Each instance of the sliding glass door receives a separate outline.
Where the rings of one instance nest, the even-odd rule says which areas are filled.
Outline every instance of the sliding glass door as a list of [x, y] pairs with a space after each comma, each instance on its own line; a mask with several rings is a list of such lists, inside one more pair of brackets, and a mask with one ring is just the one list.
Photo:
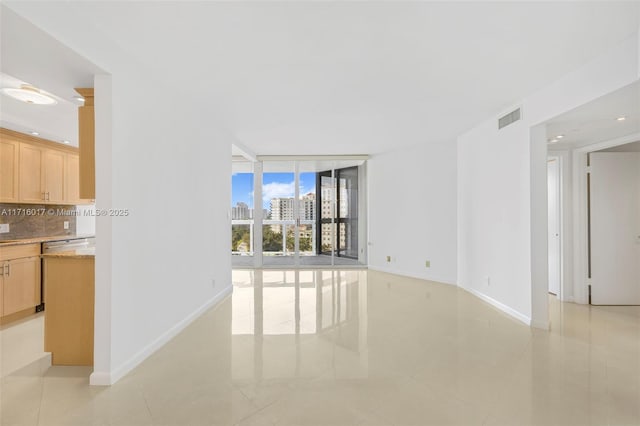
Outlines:
[[[317, 201], [318, 210], [320, 214], [318, 218], [317, 233], [317, 251], [320, 255], [357, 260], [359, 255], [358, 246], [358, 166], [321, 171], [317, 173], [317, 191], [319, 195]], [[346, 265], [351, 262], [333, 259], [333, 264], [345, 263]]]
[[358, 259], [358, 167], [350, 167], [341, 169], [335, 170], [337, 187], [337, 200], [336, 217], [338, 241], [336, 252], [336, 256], [352, 259]]

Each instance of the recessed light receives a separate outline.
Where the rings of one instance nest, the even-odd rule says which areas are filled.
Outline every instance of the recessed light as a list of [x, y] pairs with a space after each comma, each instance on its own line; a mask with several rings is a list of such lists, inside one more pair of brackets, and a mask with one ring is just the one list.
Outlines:
[[565, 136], [563, 135], [558, 135], [557, 134], [556, 139], [561, 139]]
[[74, 99], [79, 102], [83, 102], [86, 100], [81, 96], [74, 96]]
[[552, 143], [557, 143], [558, 141], [558, 139], [554, 139], [556, 138], [550, 140], [547, 142]]
[[65, 144], [69, 144], [71, 142], [68, 140], [63, 140], [62, 142]]
[[14, 88], [10, 87], [1, 89], [2, 93], [13, 98], [26, 103], [40, 105], [53, 105], [58, 103], [54, 98], [34, 87], [29, 85], [23, 85], [19, 88]]
[[40, 135], [38, 134], [40, 133], [36, 131], [32, 131], [31, 133], [30, 131], [31, 135], [36, 136]]
[[626, 119], [626, 117], [625, 116], [621, 116], [616, 119], [618, 121], [625, 121]]

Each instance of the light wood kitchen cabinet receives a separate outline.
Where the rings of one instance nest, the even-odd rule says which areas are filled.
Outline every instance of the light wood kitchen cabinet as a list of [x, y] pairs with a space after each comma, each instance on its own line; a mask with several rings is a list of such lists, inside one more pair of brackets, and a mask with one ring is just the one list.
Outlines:
[[43, 188], [42, 163], [42, 148], [22, 143], [21, 142], [19, 153], [19, 193], [21, 202], [33, 203], [36, 202], [40, 203], [46, 200]]
[[78, 149], [6, 129], [0, 127], [0, 202], [39, 204], [90, 204], [94, 200], [80, 199], [80, 165]]
[[6, 139], [0, 135], [0, 202], [14, 203], [19, 201], [18, 173], [19, 159], [19, 143], [15, 141]]
[[79, 156], [76, 154], [66, 154], [65, 161], [65, 201], [74, 204], [79, 204], [81, 201], [79, 195]]
[[20, 147], [19, 177], [20, 195], [20, 201], [25, 202], [54, 203], [62, 203], [64, 200], [65, 160], [65, 153], [60, 151], [40, 147], [31, 145], [21, 142]]
[[16, 246], [4, 247], [0, 252], [0, 293], [1, 305], [0, 316], [7, 316], [28, 309], [33, 308], [41, 303], [41, 293], [40, 289], [41, 277], [40, 244], [29, 244]]
[[47, 255], [43, 255], [45, 295], [45, 306], [44, 348], [46, 352], [52, 352], [52, 365], [93, 365], [94, 333], [95, 277], [95, 262], [93, 256], [87, 256], [59, 255], [54, 253]]
[[65, 201], [65, 196], [64, 191], [66, 171], [65, 170], [65, 153], [63, 152], [49, 149], [45, 149], [43, 152], [42, 175], [42, 184], [45, 201], [51, 203], [61, 203]]
[[79, 140], [79, 146], [80, 164], [79, 168], [80, 184], [80, 197], [84, 199], [95, 199], [95, 123], [94, 100], [94, 88], [76, 88], [75, 91], [81, 95], [85, 100], [83, 106], [78, 108]]

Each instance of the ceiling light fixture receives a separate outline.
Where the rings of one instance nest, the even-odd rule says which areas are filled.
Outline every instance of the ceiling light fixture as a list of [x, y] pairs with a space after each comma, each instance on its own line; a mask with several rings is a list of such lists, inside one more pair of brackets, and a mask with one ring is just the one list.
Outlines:
[[557, 143], [558, 141], [558, 139], [554, 139], [556, 138], [548, 140], [549, 143]]
[[40, 105], [52, 105], [57, 104], [57, 101], [51, 96], [30, 85], [23, 85], [19, 88], [15, 88], [9, 87], [0, 89], [2, 93], [13, 98], [26, 103]]
[[39, 132], [35, 131], [30, 132], [31, 134], [31, 135], [35, 136], [39, 136]]
[[63, 140], [62, 142], [65, 144], [69, 144], [71, 142], [68, 140]]
[[73, 99], [79, 102], [83, 102], [86, 100], [81, 96], [74, 96]]
[[557, 134], [556, 139], [561, 139], [565, 136], [563, 135], [558, 135]]
[[618, 121], [625, 121], [626, 119], [626, 117], [625, 116], [621, 116], [616, 119]]

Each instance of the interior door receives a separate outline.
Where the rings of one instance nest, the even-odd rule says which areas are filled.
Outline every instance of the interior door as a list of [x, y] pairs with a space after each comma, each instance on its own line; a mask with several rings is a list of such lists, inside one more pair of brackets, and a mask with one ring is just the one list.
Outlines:
[[603, 152], [590, 154], [590, 213], [591, 303], [595, 305], [640, 305], [640, 153]]
[[547, 164], [548, 172], [547, 178], [548, 194], [548, 270], [549, 292], [555, 295], [559, 295], [560, 287], [560, 199], [559, 159], [549, 159]]

